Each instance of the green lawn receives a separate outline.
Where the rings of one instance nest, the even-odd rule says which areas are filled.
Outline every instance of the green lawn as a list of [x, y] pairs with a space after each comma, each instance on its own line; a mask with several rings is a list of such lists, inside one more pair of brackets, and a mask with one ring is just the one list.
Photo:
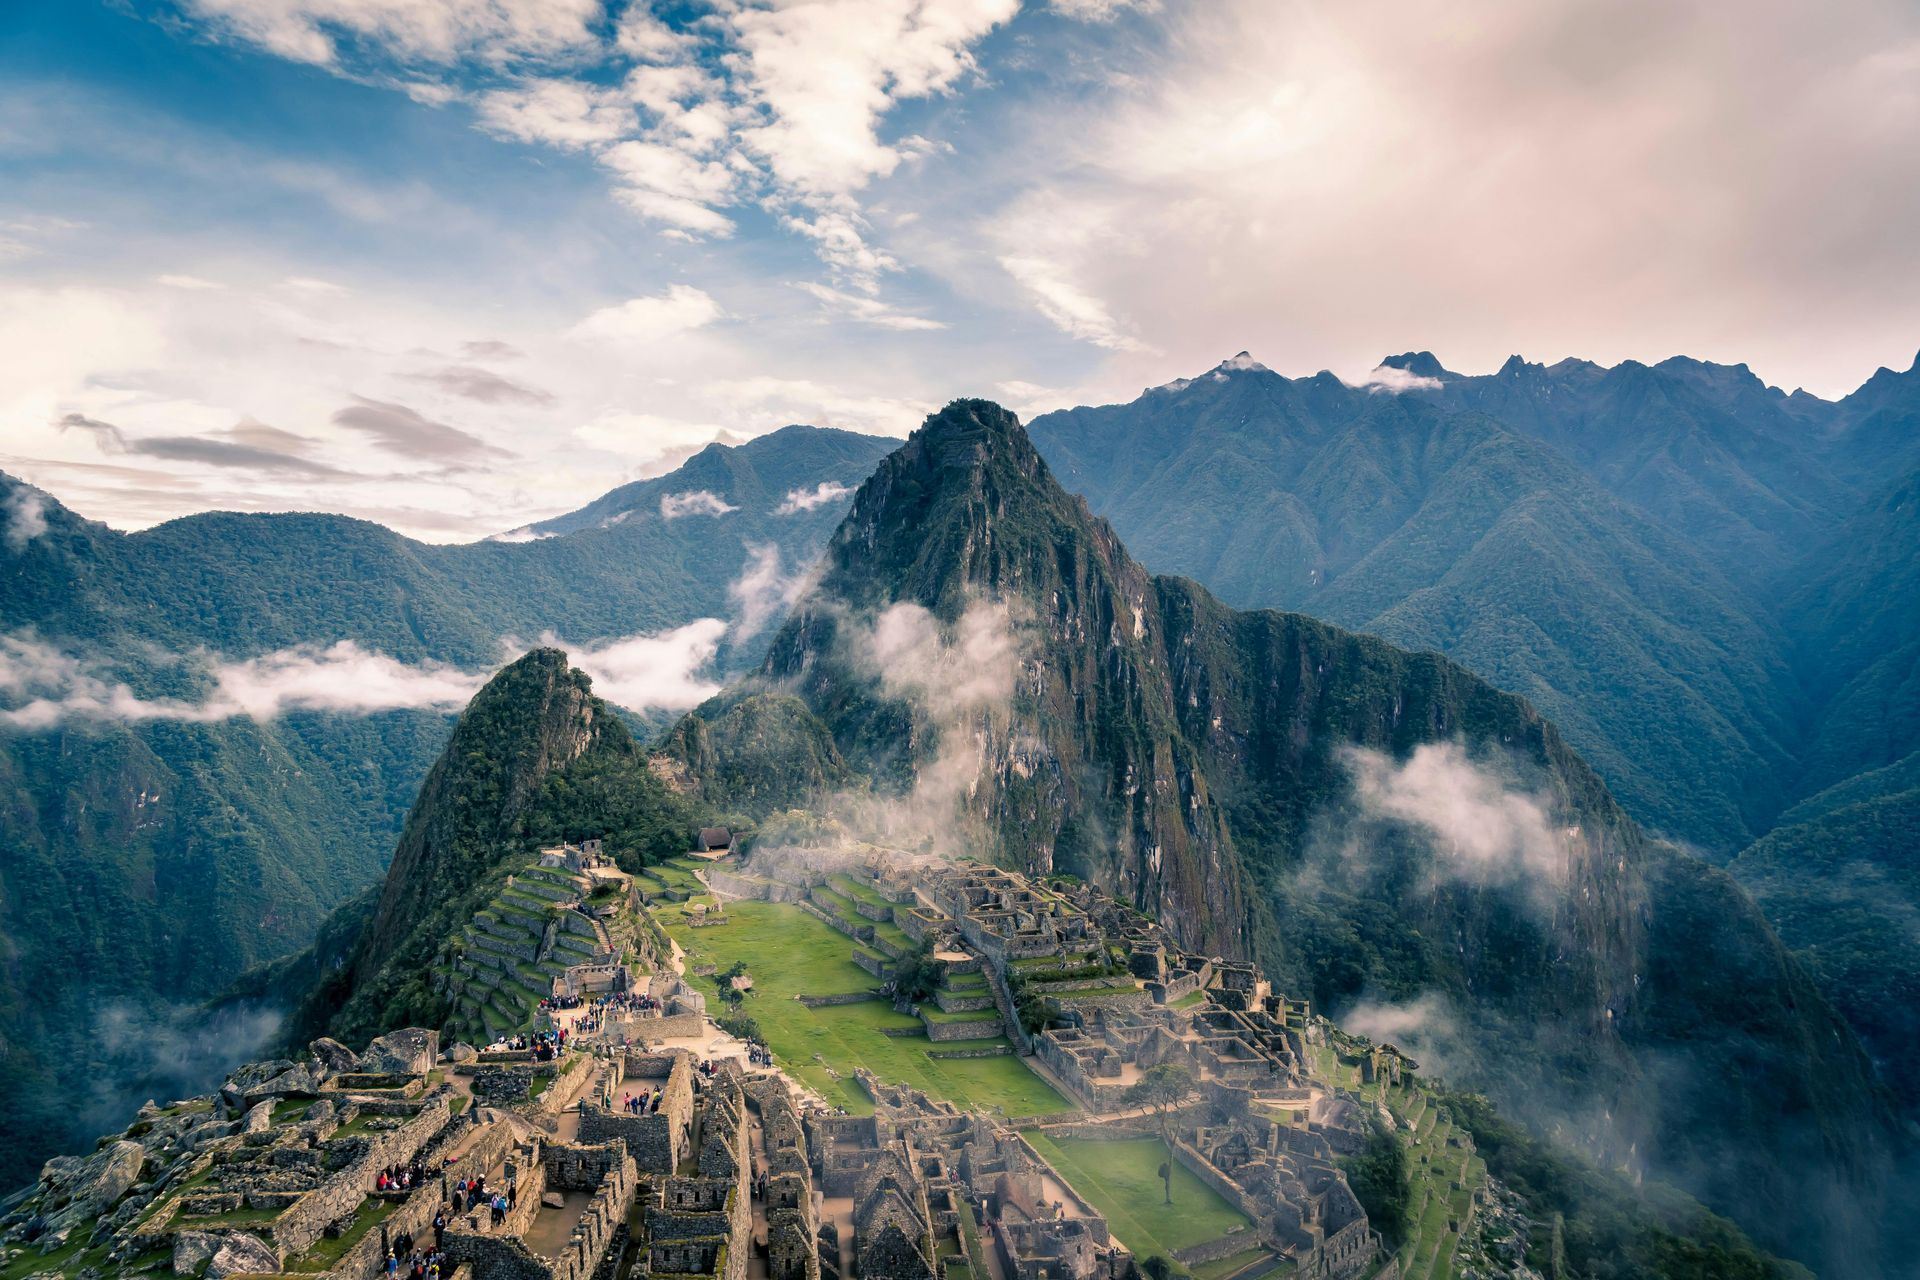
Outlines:
[[1067, 1139], [1056, 1142], [1033, 1130], [1025, 1134], [1037, 1151], [1107, 1218], [1113, 1233], [1141, 1259], [1154, 1254], [1170, 1255], [1176, 1250], [1223, 1236], [1237, 1227], [1250, 1227], [1248, 1219], [1183, 1166], [1174, 1164], [1173, 1204], [1166, 1204], [1158, 1170], [1166, 1151], [1157, 1138], [1114, 1142]]
[[[656, 915], [693, 964], [706, 961], [724, 972], [736, 961], [745, 961], [756, 986], [741, 1008], [756, 1020], [782, 1067], [830, 1100], [855, 1112], [869, 1112], [871, 1104], [852, 1077], [855, 1068], [863, 1065], [885, 1081], [910, 1084], [967, 1108], [1000, 1109], [1012, 1116], [1049, 1114], [1071, 1109], [1070, 1104], [1016, 1057], [933, 1059], [927, 1050], [940, 1047], [921, 1036], [895, 1037], [880, 1034], [881, 1028], [920, 1029], [919, 1019], [897, 1013], [882, 999], [813, 1009], [792, 998], [797, 995], [829, 995], [872, 990], [876, 980], [851, 962], [852, 940], [794, 905], [744, 901], [728, 905], [729, 925], [687, 928], [683, 913], [669, 908]], [[709, 993], [718, 993], [712, 978], [694, 978]]]

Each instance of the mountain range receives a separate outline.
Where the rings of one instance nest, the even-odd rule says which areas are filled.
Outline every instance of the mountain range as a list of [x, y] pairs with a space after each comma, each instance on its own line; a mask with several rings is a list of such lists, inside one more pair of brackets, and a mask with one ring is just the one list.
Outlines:
[[[320, 938], [333, 980], [379, 990], [389, 957], [357, 952], [384, 867], [476, 672], [550, 633], [577, 647], [721, 618], [713, 675], [758, 668], [769, 689], [736, 690], [672, 727], [665, 745], [680, 781], [706, 802], [767, 818], [829, 792], [886, 798], [861, 812], [899, 836], [925, 828], [925, 779], [978, 763], [993, 781], [967, 805], [970, 838], [1101, 879], [1225, 950], [1244, 950], [1326, 1007], [1411, 1018], [1429, 993], [1497, 1028], [1509, 1060], [1460, 1067], [1539, 1080], [1506, 1100], [1598, 1149], [1648, 1156], [1722, 1206], [1737, 1176], [1786, 1224], [1808, 1186], [1859, 1192], [1883, 1161], [1884, 1107], [1821, 997], [1844, 1013], [1906, 1109], [1920, 1099], [1910, 1005], [1920, 986], [1920, 892], [1911, 879], [1920, 742], [1919, 583], [1920, 368], [1882, 371], [1838, 403], [1766, 388], [1742, 366], [1509, 362], [1498, 374], [1466, 378], [1412, 352], [1387, 361], [1369, 386], [1272, 374], [1244, 355], [1121, 404], [1039, 417], [1011, 469], [926, 463], [980, 449], [941, 437], [882, 464], [895, 442], [803, 427], [699, 454], [672, 475], [623, 486], [573, 513], [467, 547], [432, 547], [345, 517], [205, 515], [120, 535], [0, 476], [0, 513], [33, 508], [44, 530], [0, 546], [0, 699], [17, 713], [47, 681], [97, 708], [0, 728], [0, 1035], [0, 1120], [15, 1175], [96, 1130], [95, 1111], [244, 1055], [259, 1025], [203, 1022], [190, 1008], [250, 965], [294, 952], [349, 898]], [[1389, 804], [1409, 780], [1339, 742], [1403, 763], [1419, 742], [1469, 744], [1436, 775], [1475, 787], [1486, 770], [1577, 813], [1593, 902], [1543, 925], [1519, 883], [1435, 882], [1404, 817], [1332, 806], [1379, 851], [1359, 882], [1330, 876], [1327, 806], [1365, 777]], [[340, 644], [468, 680], [430, 706], [200, 716], [151, 708], [207, 706], [219, 667]], [[969, 623], [979, 660], [1049, 654], [1049, 679], [1020, 723], [950, 697], [932, 722], [901, 710], [934, 686], [971, 689], [947, 642], [983, 588], [1013, 612]], [[1687, 843], [1752, 889], [1796, 961], [1721, 875], [1641, 830]], [[933, 661], [915, 684], [875, 689], [871, 658], [883, 652]], [[1730, 1073], [1752, 1078], [1753, 1110], [1721, 1114], [1698, 1090]], [[773, 623], [831, 535], [822, 583], [785, 629]], [[626, 706], [627, 758], [667, 715]], [[1344, 634], [1312, 618], [1451, 659], [1524, 705], [1441, 660]], [[1734, 1131], [1763, 1114], [1777, 1134], [1757, 1152]], [[105, 1085], [78, 1099], [60, 1076], [71, 1062]], [[1573, 1095], [1619, 1103], [1611, 1117], [1568, 1114]], [[843, 621], [907, 604], [886, 633]], [[1691, 1026], [1754, 1026], [1695, 1045]], [[420, 994], [392, 989], [367, 1025]], [[753, 627], [741, 616], [750, 580], [763, 592]], [[984, 408], [963, 432], [998, 438]], [[150, 1059], [156, 1027], [180, 1051]]]
[[[711, 446], [670, 475], [620, 487], [579, 513], [501, 540], [454, 546], [424, 545], [367, 522], [337, 516], [206, 513], [127, 535], [72, 513], [48, 496], [0, 476], [0, 514], [32, 505], [42, 529], [29, 539], [0, 541], [0, 694], [15, 711], [37, 699], [50, 714], [30, 723], [0, 724], [0, 1014], [0, 1176], [19, 1182], [55, 1151], [91, 1139], [100, 1118], [154, 1093], [197, 1085], [246, 1053], [258, 1026], [209, 1025], [193, 1011], [250, 967], [303, 947], [332, 908], [378, 881], [469, 686], [463, 672], [496, 667], [510, 644], [557, 632], [578, 644], [656, 632], [740, 611], [728, 588], [758, 565], [795, 573], [818, 553], [857, 484], [894, 442], [843, 432], [790, 427], [737, 447]], [[388, 709], [332, 709], [359, 685], [391, 679], [389, 667], [328, 667], [325, 651], [345, 640], [423, 673], [459, 676], [427, 705], [402, 690]], [[221, 667], [244, 690], [309, 673], [280, 714], [212, 704]], [[729, 664], [738, 620], [717, 641], [716, 670]], [[663, 723], [659, 709], [636, 708], [639, 723]]]
[[[729, 722], [780, 701], [818, 727], [785, 738], [803, 749], [789, 775], [833, 759], [871, 786], [843, 785], [827, 803], [875, 839], [985, 852], [1031, 872], [1076, 874], [1130, 899], [1197, 949], [1254, 957], [1278, 980], [1334, 1012], [1385, 1007], [1458, 1077], [1486, 1087], [1520, 1115], [1677, 1180], [1781, 1250], [1829, 1262], [1867, 1239], [1894, 1143], [1892, 1113], [1855, 1038], [1731, 877], [1671, 844], [1648, 838], [1537, 709], [1434, 654], [1412, 654], [1294, 613], [1232, 610], [1192, 581], [1148, 575], [1108, 525], [1062, 488], [1011, 413], [983, 401], [959, 401], [932, 418], [865, 483], [828, 547], [816, 580], [776, 635], [759, 673], [695, 712], [705, 732], [741, 739]], [[739, 801], [682, 753], [708, 804]], [[779, 821], [772, 797], [754, 816]]]

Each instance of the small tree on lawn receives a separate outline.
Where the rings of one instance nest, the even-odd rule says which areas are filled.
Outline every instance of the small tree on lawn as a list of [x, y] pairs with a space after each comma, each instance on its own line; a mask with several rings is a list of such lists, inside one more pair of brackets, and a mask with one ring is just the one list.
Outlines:
[[1189, 1067], [1175, 1063], [1162, 1063], [1148, 1069], [1123, 1097], [1126, 1105], [1150, 1110], [1156, 1118], [1165, 1151], [1166, 1158], [1158, 1171], [1163, 1179], [1165, 1202], [1171, 1204], [1171, 1172], [1173, 1161], [1171, 1127], [1174, 1114], [1193, 1092], [1194, 1079]]
[[730, 1008], [737, 1010], [750, 989], [750, 985], [745, 989], [735, 984], [735, 979], [745, 977], [751, 981], [746, 964], [742, 961], [738, 961], [725, 972], [719, 975], [719, 992]]

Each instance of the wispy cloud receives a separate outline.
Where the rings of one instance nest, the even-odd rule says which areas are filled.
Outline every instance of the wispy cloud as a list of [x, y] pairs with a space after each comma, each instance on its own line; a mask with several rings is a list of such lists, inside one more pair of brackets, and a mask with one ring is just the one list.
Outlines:
[[19, 553], [31, 542], [48, 531], [45, 497], [35, 490], [22, 486], [15, 488], [8, 496], [4, 504], [4, 541], [9, 550]]
[[459, 465], [511, 456], [468, 432], [427, 417], [403, 404], [356, 396], [356, 404], [337, 410], [331, 417], [335, 424], [367, 435], [384, 448], [403, 457], [445, 465]]
[[[294, 711], [359, 715], [400, 709], [454, 711], [464, 706], [493, 673], [438, 663], [408, 664], [350, 641], [293, 647], [246, 659], [227, 659], [206, 652], [165, 658], [198, 678], [205, 688], [199, 696], [152, 698], [139, 696], [109, 662], [95, 655], [64, 649], [24, 633], [0, 635], [0, 703], [0, 727], [37, 732], [74, 720], [213, 722], [237, 718], [266, 721]], [[574, 664], [591, 675], [601, 696], [635, 710], [684, 710], [719, 691], [707, 669], [729, 624], [709, 617], [672, 630], [571, 644], [549, 633], [539, 642], [568, 648]], [[510, 658], [525, 650], [525, 645], [503, 640], [503, 652]]]
[[837, 501], [853, 492], [850, 486], [834, 481], [822, 481], [811, 489], [799, 488], [788, 491], [783, 501], [775, 510], [775, 515], [792, 515], [814, 510], [829, 503]]
[[676, 284], [660, 295], [633, 298], [592, 312], [569, 330], [571, 337], [608, 345], [629, 346], [656, 342], [679, 333], [704, 327], [721, 318], [724, 313], [712, 297], [700, 289]]
[[738, 510], [738, 507], [725, 501], [722, 497], [708, 490], [696, 490], [662, 495], [660, 502], [660, 512], [662, 519], [669, 521], [692, 515], [711, 516], [721, 516]]

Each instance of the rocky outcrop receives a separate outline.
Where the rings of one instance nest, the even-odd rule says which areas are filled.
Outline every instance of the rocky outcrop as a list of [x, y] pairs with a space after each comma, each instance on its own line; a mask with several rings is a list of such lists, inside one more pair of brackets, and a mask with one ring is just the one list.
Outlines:
[[237, 1233], [223, 1237], [220, 1246], [211, 1256], [205, 1272], [206, 1280], [224, 1280], [228, 1276], [242, 1274], [263, 1274], [277, 1272], [280, 1267], [280, 1259], [273, 1249], [257, 1237], [246, 1233]]
[[424, 1075], [433, 1068], [438, 1053], [438, 1033], [423, 1028], [413, 1027], [390, 1032], [373, 1040], [361, 1058], [361, 1069], [366, 1072], [383, 1074]]
[[146, 1150], [136, 1142], [123, 1139], [111, 1142], [89, 1157], [58, 1156], [43, 1166], [41, 1211], [45, 1219], [43, 1239], [62, 1242], [75, 1228], [88, 1225], [111, 1209], [138, 1183], [146, 1161]]

